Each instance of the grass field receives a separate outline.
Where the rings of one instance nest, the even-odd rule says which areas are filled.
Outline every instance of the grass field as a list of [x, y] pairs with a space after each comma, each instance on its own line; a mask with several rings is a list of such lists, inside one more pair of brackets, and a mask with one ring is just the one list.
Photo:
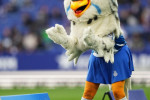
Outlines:
[[[49, 95], [51, 99], [52, 100], [80, 100], [81, 97], [83, 92], [84, 87], [76, 87], [72, 88], [66, 87], [48, 88], [42, 87], [38, 87], [33, 89], [24, 88], [18, 89], [19, 88], [9, 89], [0, 89], [0, 96], [9, 95], [27, 94], [38, 93], [43, 93], [47, 92]], [[107, 87], [103, 86], [105, 87], [100, 87], [94, 99], [95, 100], [102, 100], [103, 95], [107, 90], [108, 92], [108, 87]], [[132, 89], [143, 89], [146, 95], [148, 100], [150, 100], [150, 94], [149, 96], [150, 91], [150, 87], [148, 87], [140, 85], [141, 86], [137, 85], [132, 87], [134, 88]], [[107, 97], [106, 100], [109, 100]]]

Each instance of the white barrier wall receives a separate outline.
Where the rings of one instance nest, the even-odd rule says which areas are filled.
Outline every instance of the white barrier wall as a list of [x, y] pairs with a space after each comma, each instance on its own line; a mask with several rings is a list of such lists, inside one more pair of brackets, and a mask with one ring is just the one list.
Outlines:
[[149, 70], [150, 72], [150, 55], [146, 54], [142, 54], [138, 55], [133, 54], [133, 57], [135, 69], [140, 70]]
[[[86, 76], [87, 72], [85, 71], [37, 71], [35, 72], [29, 71], [25, 72], [4, 72], [0, 73], [0, 87], [3, 88], [11, 88], [16, 86], [19, 87], [30, 87], [32, 88], [38, 86], [56, 87], [59, 86], [83, 86], [86, 79]], [[132, 76], [132, 82], [138, 84], [144, 83], [145, 84], [150, 85], [150, 72], [148, 71], [135, 71]]]

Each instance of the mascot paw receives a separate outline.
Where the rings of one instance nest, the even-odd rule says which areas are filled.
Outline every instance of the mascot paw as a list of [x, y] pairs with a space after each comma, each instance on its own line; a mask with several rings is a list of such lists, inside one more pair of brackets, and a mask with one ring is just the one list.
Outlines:
[[68, 61], [70, 61], [74, 60], [74, 64], [76, 64], [80, 55], [82, 54], [82, 51], [79, 50], [75, 48], [71, 48], [73, 49], [70, 49], [66, 51], [66, 55], [68, 56]]
[[97, 48], [96, 50], [98, 53], [99, 58], [100, 57], [104, 57], [104, 50], [100, 49], [102, 48]]
[[105, 62], [109, 63], [107, 62], [111, 61], [109, 62], [114, 63], [114, 49], [113, 48], [104, 52], [105, 54], [104, 53], [104, 58]]
[[68, 39], [67, 38], [67, 34], [63, 26], [61, 25], [56, 24], [55, 27], [50, 28], [46, 30], [46, 34], [47, 33], [49, 38], [53, 40], [55, 43], [65, 45], [67, 43]]

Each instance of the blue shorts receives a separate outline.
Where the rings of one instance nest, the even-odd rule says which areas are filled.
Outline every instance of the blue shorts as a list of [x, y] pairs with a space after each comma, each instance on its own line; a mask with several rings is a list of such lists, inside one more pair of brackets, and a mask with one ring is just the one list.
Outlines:
[[127, 79], [127, 78], [131, 77], [132, 71], [134, 71], [132, 56], [132, 55], [127, 45], [123, 46], [114, 56], [114, 62], [113, 64], [109, 62], [110, 63], [106, 63], [103, 57], [95, 57], [92, 52], [92, 54], [91, 54], [89, 62], [88, 69], [87, 81], [95, 83], [110, 84], [123, 80]]

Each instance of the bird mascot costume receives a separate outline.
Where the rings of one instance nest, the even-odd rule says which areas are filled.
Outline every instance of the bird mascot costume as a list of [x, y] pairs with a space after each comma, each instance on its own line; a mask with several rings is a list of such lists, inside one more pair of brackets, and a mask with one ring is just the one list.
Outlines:
[[74, 60], [75, 65], [76, 64], [80, 55], [87, 50], [92, 49], [92, 52], [89, 60], [88, 69], [87, 79], [86, 79], [84, 92], [82, 97], [81, 100], [93, 100], [94, 97], [97, 91], [100, 84], [111, 84], [113, 93], [115, 100], [128, 100], [128, 89], [130, 89], [130, 78], [133, 70], [134, 70], [131, 52], [130, 51], [122, 34], [122, 31], [120, 27], [120, 22], [118, 14], [118, 5], [117, 0], [64, 0], [64, 5], [66, 14], [71, 23], [71, 33], [68, 35], [65, 30], [63, 26], [56, 24], [55, 27], [52, 27], [46, 30], [47, 35], [48, 34], [49, 38], [53, 40], [55, 43], [59, 44], [64, 48], [66, 49], [66, 55], [68, 56], [68, 60], [70, 61]]

